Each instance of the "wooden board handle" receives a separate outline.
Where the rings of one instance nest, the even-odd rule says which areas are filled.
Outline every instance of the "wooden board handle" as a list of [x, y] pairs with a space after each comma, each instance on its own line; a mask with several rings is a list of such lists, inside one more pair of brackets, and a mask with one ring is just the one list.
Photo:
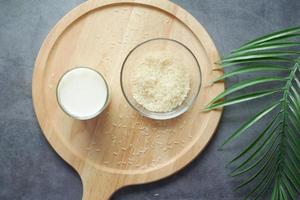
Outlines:
[[82, 200], [109, 200], [114, 191], [110, 191], [105, 189], [106, 188], [102, 188], [98, 187], [99, 188], [88, 188], [84, 189], [83, 194]]
[[[84, 192], [83, 195], [82, 200], [109, 200], [112, 194], [104, 193], [106, 194], [99, 192]], [[86, 189], [85, 191], [87, 191]]]
[[83, 191], [83, 195], [82, 200], [109, 200], [112, 195], [119, 187], [117, 183], [115, 178], [112, 177], [112, 175], [101, 172], [95, 173], [91, 173], [92, 169], [90, 172], [86, 172], [89, 174], [86, 176], [82, 177]]

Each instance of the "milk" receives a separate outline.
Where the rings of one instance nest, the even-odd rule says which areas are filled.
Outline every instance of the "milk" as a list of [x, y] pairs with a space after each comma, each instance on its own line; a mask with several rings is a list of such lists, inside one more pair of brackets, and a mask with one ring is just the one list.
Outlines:
[[89, 68], [85, 68], [76, 68], [66, 73], [61, 79], [58, 85], [57, 90], [57, 96], [58, 102], [63, 110], [68, 114], [74, 118], [83, 120], [90, 119], [96, 116], [105, 108], [108, 103], [108, 87], [103, 77], [97, 72]]

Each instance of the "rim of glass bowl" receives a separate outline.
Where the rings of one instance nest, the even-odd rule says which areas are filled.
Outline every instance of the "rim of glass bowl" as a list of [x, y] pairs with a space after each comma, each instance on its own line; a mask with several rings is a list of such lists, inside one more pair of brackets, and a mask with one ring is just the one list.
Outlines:
[[[131, 50], [130, 50], [128, 54], [123, 62], [121, 69], [120, 76], [121, 89], [124, 96], [128, 104], [136, 111], [143, 116], [151, 119], [160, 120], [166, 120], [174, 118], [179, 116], [184, 113], [189, 109], [191, 108], [198, 96], [199, 95], [202, 84], [202, 72], [198, 61], [195, 55], [194, 54], [187, 46], [180, 42], [176, 40], [167, 38], [153, 38], [140, 43]], [[197, 89], [196, 93], [192, 98], [191, 100], [185, 107], [178, 111], [160, 112], [147, 111], [147, 113], [142, 111], [132, 104], [128, 98], [123, 85], [123, 74], [126, 63], [128, 59], [135, 50], [141, 46], [145, 44], [153, 41], [157, 41], [158, 40], [164, 40], [177, 43], [183, 47], [192, 55], [196, 62], [199, 73], [200, 82]]]
[[[79, 67], [75, 67], [70, 69], [63, 73], [63, 74], [60, 78], [56, 87], [56, 96], [57, 102], [60, 107], [63, 111], [64, 113], [73, 118], [79, 120], [89, 120], [94, 118], [99, 115], [99, 114], [103, 112], [103, 110], [107, 107], [109, 99], [110, 91], [108, 84], [106, 80], [102, 74], [96, 70], [92, 68], [88, 67], [80, 66]], [[64, 76], [74, 70], [76, 70], [77, 69], [87, 69], [95, 72], [104, 80], [107, 90], [106, 100], [104, 106], [98, 111], [94, 114], [89, 116], [82, 117], [73, 115], [67, 111], [61, 103], [58, 96], [58, 89], [61, 82]]]

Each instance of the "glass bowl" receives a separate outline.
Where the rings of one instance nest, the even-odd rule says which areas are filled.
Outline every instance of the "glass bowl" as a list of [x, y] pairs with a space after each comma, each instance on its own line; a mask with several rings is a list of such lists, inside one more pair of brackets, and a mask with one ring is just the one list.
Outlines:
[[[183, 44], [175, 40], [163, 38], [156, 38], [144, 42], [138, 45], [129, 52], [123, 63], [121, 71], [121, 86], [123, 94], [130, 106], [143, 116], [153, 119], [160, 120], [164, 120], [174, 118], [184, 113], [191, 107], [198, 95], [201, 87], [201, 70], [198, 62], [195, 56], [190, 49]], [[166, 112], [154, 112], [147, 109], [137, 102], [133, 96], [133, 88], [132, 77], [134, 71], [141, 61], [145, 56], [148, 52], [166, 52], [171, 55], [182, 63], [185, 68], [185, 70], [188, 74], [190, 82], [190, 89], [186, 97], [182, 103], [170, 111]]]

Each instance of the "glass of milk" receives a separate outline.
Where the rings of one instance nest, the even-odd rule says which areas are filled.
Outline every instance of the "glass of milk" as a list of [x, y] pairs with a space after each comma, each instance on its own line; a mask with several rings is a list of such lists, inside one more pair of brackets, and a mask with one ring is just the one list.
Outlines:
[[108, 106], [109, 102], [109, 88], [107, 83], [102, 74], [93, 69], [85, 67], [78, 67], [70, 70], [65, 73], [61, 78], [57, 86], [57, 99], [58, 103], [64, 112], [73, 118], [80, 120], [86, 120], [94, 118], [98, 115]]

